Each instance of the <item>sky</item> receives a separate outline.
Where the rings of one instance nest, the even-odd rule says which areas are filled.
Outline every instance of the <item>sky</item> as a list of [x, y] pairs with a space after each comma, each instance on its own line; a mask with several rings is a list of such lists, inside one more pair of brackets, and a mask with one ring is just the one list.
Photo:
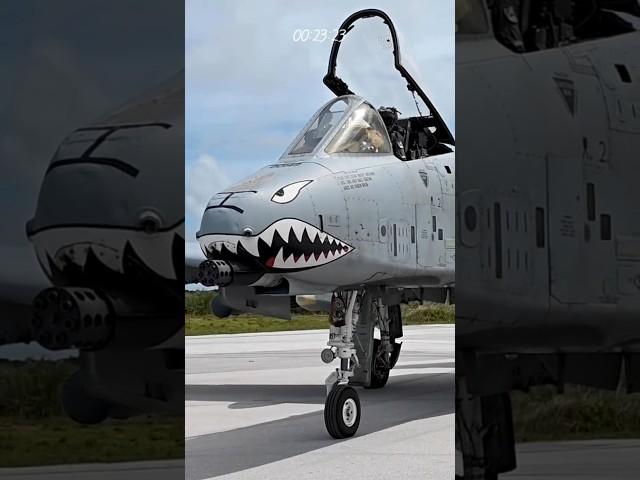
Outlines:
[[[264, 166], [275, 162], [315, 111], [335, 96], [321, 81], [326, 72], [334, 31], [351, 13], [364, 8], [379, 8], [389, 15], [399, 33], [403, 62], [435, 105], [451, 130], [455, 131], [454, 3], [439, 0], [365, 1], [326, 0], [321, 2], [233, 0], [186, 0], [185, 69], [186, 73], [185, 178], [186, 242], [194, 241], [203, 208], [215, 193]], [[392, 65], [392, 55], [378, 44], [375, 27], [368, 36], [362, 31], [351, 31], [341, 48], [338, 65], [341, 69], [341, 55], [345, 56], [343, 71], [338, 72], [355, 92], [377, 104], [369, 94], [382, 101], [384, 92], [402, 95], [405, 107], [412, 102]], [[293, 41], [296, 29], [311, 31], [310, 41]], [[373, 42], [364, 54], [357, 48], [364, 42]], [[395, 84], [375, 84], [391, 75]], [[401, 100], [384, 98], [386, 107]], [[328, 31], [327, 40], [323, 41], [322, 29]]]

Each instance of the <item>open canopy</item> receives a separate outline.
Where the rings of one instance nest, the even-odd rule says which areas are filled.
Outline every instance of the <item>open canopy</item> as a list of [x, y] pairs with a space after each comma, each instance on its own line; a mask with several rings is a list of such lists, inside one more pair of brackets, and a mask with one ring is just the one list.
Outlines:
[[[429, 112], [423, 116], [430, 131], [434, 134], [437, 141], [451, 145], [455, 143], [453, 136], [442, 118], [433, 104], [402, 63], [398, 35], [392, 22], [385, 12], [375, 9], [365, 9], [357, 12], [348, 17], [341, 25], [334, 40], [330, 56], [328, 70], [323, 80], [326, 86], [338, 96], [355, 94], [345, 81], [336, 74], [339, 62], [339, 55], [341, 48], [346, 41], [346, 37], [354, 30], [356, 22], [365, 19], [378, 17], [388, 29], [388, 37], [384, 41], [389, 41], [392, 50], [393, 65], [402, 78], [406, 83], [406, 87], [411, 94], [417, 95], [427, 108]], [[380, 42], [381, 38], [370, 38], [371, 42]], [[362, 52], [362, 57], [366, 57], [366, 52]], [[340, 61], [345, 60], [340, 56]]]

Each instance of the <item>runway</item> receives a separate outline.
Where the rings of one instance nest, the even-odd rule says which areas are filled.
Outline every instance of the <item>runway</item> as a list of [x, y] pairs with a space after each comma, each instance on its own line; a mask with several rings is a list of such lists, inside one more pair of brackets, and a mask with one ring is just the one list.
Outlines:
[[186, 433], [186, 479], [199, 480], [221, 476], [230, 479], [308, 479], [327, 478], [374, 479], [381, 478], [432, 479], [454, 478], [454, 356], [455, 336], [454, 325], [406, 326], [400, 359], [386, 387], [381, 390], [358, 389], [363, 411], [359, 430], [355, 437], [341, 441], [333, 440], [325, 430], [323, 416], [325, 394], [324, 379], [338, 363], [323, 365], [319, 355], [328, 338], [328, 331], [314, 331], [186, 337], [185, 429]]
[[128, 480], [132, 478], [139, 480], [179, 480], [183, 478], [184, 466], [184, 460], [168, 460], [164, 461], [128, 462], [105, 464], [78, 464], [38, 467], [10, 468], [0, 468], [0, 479], [41, 480], [45, 479], [64, 480]]
[[629, 480], [638, 478], [638, 470], [640, 470], [640, 440], [626, 440], [605, 439], [599, 440], [544, 442], [525, 443], [516, 445], [518, 469], [504, 476], [505, 479], [522, 480], [581, 479], [586, 478], [592, 480], [606, 480], [610, 479]]

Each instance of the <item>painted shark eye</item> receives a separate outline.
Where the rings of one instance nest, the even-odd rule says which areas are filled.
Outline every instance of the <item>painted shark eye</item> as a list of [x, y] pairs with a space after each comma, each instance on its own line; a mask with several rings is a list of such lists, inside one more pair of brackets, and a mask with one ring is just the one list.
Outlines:
[[312, 180], [306, 180], [293, 183], [283, 187], [276, 192], [271, 199], [273, 202], [281, 204], [289, 203], [295, 199], [303, 188], [312, 182]]

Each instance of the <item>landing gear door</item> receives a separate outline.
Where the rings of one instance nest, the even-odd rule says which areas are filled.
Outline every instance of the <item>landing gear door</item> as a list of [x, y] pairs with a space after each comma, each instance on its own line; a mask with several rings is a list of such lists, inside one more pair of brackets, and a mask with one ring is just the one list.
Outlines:
[[[430, 120], [429, 127], [440, 142], [454, 145], [453, 136], [433, 104], [402, 63], [397, 32], [390, 18], [382, 11], [375, 9], [366, 9], [357, 12], [348, 17], [336, 31], [331, 51], [327, 73], [323, 79], [325, 85], [338, 96], [353, 94], [361, 95], [377, 107], [386, 106], [397, 108], [404, 116], [411, 116], [420, 100], [428, 111], [421, 111], [420, 115]], [[399, 75], [389, 75], [394, 67]]]

